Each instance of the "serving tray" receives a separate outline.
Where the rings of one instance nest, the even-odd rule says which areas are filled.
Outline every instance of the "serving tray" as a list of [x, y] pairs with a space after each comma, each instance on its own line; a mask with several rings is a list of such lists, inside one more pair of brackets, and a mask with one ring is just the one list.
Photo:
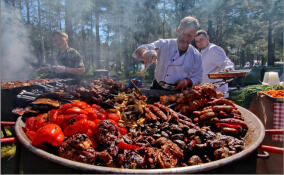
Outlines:
[[221, 79], [240, 77], [244, 77], [251, 71], [249, 70], [237, 70], [233, 71], [225, 72], [220, 72], [212, 73], [208, 74], [208, 77], [211, 79]]

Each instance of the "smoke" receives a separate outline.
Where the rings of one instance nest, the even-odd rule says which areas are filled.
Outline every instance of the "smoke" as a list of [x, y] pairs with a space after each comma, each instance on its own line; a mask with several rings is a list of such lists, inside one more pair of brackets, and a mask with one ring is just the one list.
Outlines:
[[25, 26], [24, 21], [20, 13], [14, 8], [7, 6], [1, 6], [1, 80], [5, 81], [26, 80], [31, 79], [32, 68], [28, 62], [34, 58], [32, 52], [32, 48], [31, 43], [29, 37], [29, 29]]

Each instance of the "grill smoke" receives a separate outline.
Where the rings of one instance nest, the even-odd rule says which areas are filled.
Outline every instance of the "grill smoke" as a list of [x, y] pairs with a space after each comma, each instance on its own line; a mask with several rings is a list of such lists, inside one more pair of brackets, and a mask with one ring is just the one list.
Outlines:
[[29, 37], [29, 32], [27, 28], [24, 23], [24, 21], [21, 15], [18, 11], [11, 7], [7, 6], [1, 6], [1, 81], [5, 81], [26, 80], [31, 79], [32, 68], [28, 62], [34, 58], [32, 52], [32, 48]]

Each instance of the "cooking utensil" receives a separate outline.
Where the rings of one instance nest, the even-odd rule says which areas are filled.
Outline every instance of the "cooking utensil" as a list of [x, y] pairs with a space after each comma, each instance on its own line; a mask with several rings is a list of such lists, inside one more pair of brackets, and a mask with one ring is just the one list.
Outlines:
[[165, 89], [170, 90], [175, 90], [176, 89], [176, 85], [178, 84], [171, 84], [164, 82], [166, 81], [161, 81], [160, 80], [159, 85]]
[[213, 84], [218, 88], [219, 88], [227, 83], [228, 83], [234, 80], [233, 79], [233, 78], [229, 79], [224, 79], [220, 81], [212, 82], [212, 84]]
[[[131, 82], [136, 90], [140, 93], [141, 93], [141, 91], [136, 89], [138, 89], [138, 86], [137, 88], [136, 83], [140, 77], [144, 76], [143, 75], [153, 63], [154, 62], [151, 63], [144, 68], [137, 77], [133, 80], [131, 80]], [[158, 60], [160, 56], [160, 48], [155, 48], [155, 51], [157, 52]]]
[[245, 137], [245, 146], [244, 150], [238, 153], [226, 158], [198, 165], [182, 167], [171, 168], [163, 169], [126, 169], [116, 168], [101, 166], [91, 165], [73, 161], [49, 153], [41, 149], [32, 146], [29, 139], [25, 134], [23, 130], [24, 124], [21, 117], [18, 118], [16, 124], [15, 129], [18, 139], [27, 149], [36, 154], [51, 161], [71, 168], [78, 169], [89, 172], [102, 173], [146, 173], [150, 174], [157, 173], [194, 173], [206, 171], [214, 169], [231, 163], [237, 160], [241, 159], [249, 154], [250, 154], [256, 150], [264, 139], [265, 133], [264, 127], [261, 121], [251, 112], [242, 107], [236, 105], [238, 109], [242, 114], [244, 118], [248, 125], [248, 131]]

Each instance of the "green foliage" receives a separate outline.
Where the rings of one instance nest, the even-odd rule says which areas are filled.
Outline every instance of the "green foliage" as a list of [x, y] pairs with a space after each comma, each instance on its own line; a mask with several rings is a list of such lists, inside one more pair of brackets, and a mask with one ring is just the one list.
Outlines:
[[[57, 56], [57, 50], [54, 46], [52, 35], [53, 30], [65, 30], [69, 35], [69, 44], [80, 52], [83, 57], [88, 72], [92, 72], [96, 69], [101, 68], [109, 69], [112, 63], [116, 65], [116, 72], [123, 78], [128, 78], [138, 71], [137, 66], [140, 62], [132, 58], [131, 54], [139, 45], [153, 42], [161, 38], [176, 38], [176, 29], [179, 24], [180, 19], [189, 15], [195, 16], [199, 21], [202, 29], [208, 30], [211, 41], [223, 47], [227, 54], [237, 66], [242, 67], [248, 60], [252, 65], [254, 60], [262, 61], [263, 66], [270, 59], [277, 61], [283, 61], [283, 30], [284, 26], [283, 17], [283, 0], [244, 0], [240, 1], [230, 0], [130, 0], [86, 0], [82, 1], [74, 0], [41, 0], [41, 13], [42, 33], [44, 40], [44, 46], [47, 62], [51, 62]], [[27, 25], [31, 30], [30, 36], [36, 57], [39, 64], [42, 51], [41, 46], [40, 32], [38, 22], [39, 18], [38, 13], [38, 1], [29, 1], [20, 0], [16, 1], [4, 1], [5, 4], [13, 5], [21, 11]], [[143, 78], [148, 79], [152, 78], [153, 72], [148, 72]], [[270, 30], [271, 34], [268, 41], [268, 34]], [[271, 25], [269, 29], [269, 21], [271, 21]], [[268, 52], [271, 57], [268, 59]]]

